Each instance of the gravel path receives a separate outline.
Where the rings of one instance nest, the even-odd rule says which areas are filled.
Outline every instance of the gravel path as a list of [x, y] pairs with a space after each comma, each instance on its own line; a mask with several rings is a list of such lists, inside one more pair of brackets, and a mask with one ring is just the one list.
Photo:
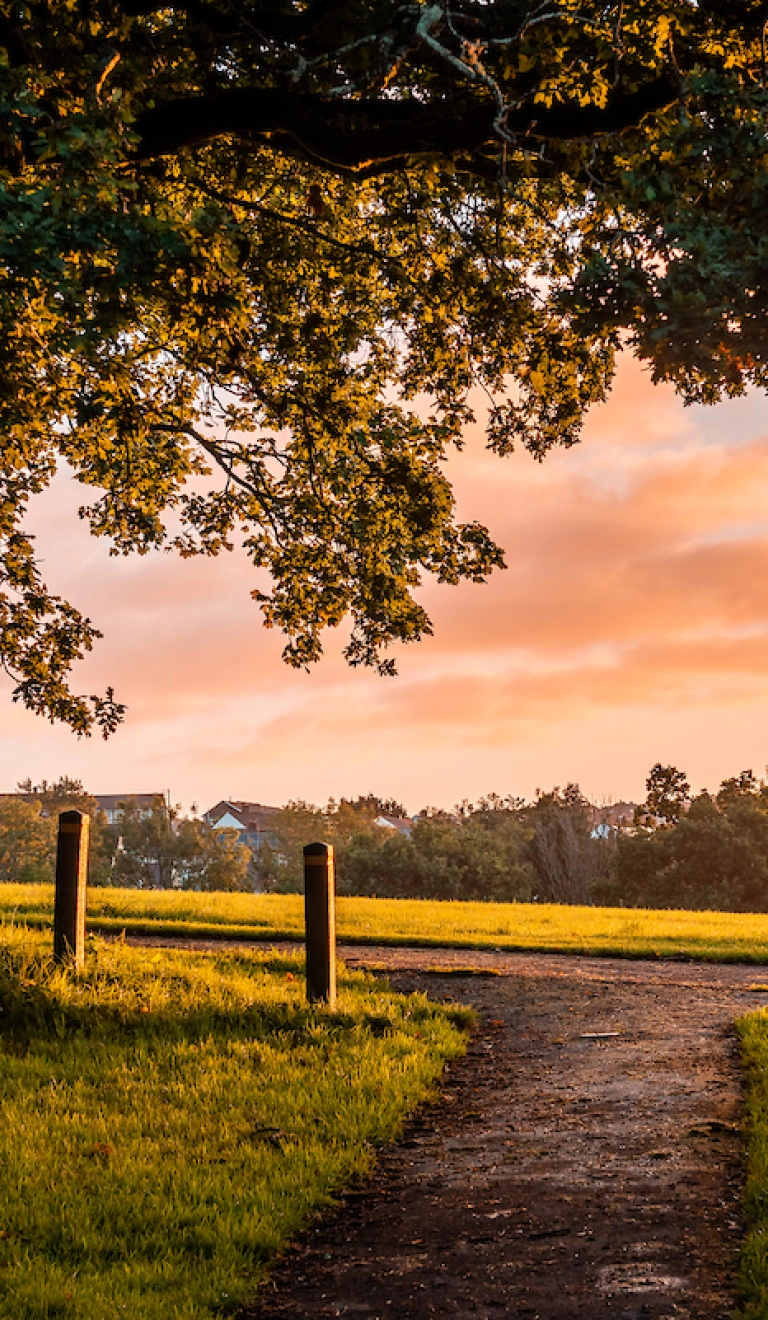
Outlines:
[[379, 949], [343, 947], [346, 964], [383, 970], [396, 988], [475, 1005], [481, 1017], [467, 1054], [446, 1073], [444, 1096], [412, 1119], [400, 1143], [383, 1151], [371, 1183], [345, 1197], [279, 1262], [271, 1284], [246, 1320], [317, 1320], [346, 1315], [371, 1320], [510, 1316], [538, 1320], [725, 1320], [733, 1305], [733, 1272], [739, 1234], [741, 1084], [732, 1025], [735, 1016], [766, 1001], [752, 986], [768, 974], [760, 968], [450, 950]]

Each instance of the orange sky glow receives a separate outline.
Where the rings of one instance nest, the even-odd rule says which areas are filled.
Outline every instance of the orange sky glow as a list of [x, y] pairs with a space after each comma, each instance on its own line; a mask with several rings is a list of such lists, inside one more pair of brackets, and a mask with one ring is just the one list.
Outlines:
[[106, 636], [76, 673], [80, 690], [101, 691], [110, 682], [129, 707], [126, 723], [111, 740], [81, 740], [9, 703], [10, 683], [0, 684], [0, 790], [11, 791], [19, 779], [77, 775], [94, 793], [169, 790], [174, 801], [204, 809], [224, 796], [277, 804], [299, 797], [314, 801], [371, 791], [400, 798], [411, 810], [495, 791], [530, 797], [536, 789], [576, 780], [593, 799], [643, 798], [645, 776], [655, 760], [679, 765], [698, 789], [749, 767], [764, 774], [768, 748], [768, 401], [757, 395], [710, 408], [685, 409], [669, 389], [653, 387], [635, 363], [625, 358], [609, 402], [590, 413], [582, 445], [535, 463], [524, 452], [502, 461], [484, 451], [479, 431], [450, 465], [462, 518], [483, 520], [506, 549], [508, 569], [483, 586], [442, 587], [426, 582], [420, 595], [434, 621], [434, 637], [400, 651], [395, 680], [348, 669], [341, 658], [342, 637], [328, 636], [326, 659], [308, 675], [282, 665], [280, 635], [261, 627], [259, 610], [249, 599], [252, 571], [235, 553], [213, 561], [180, 561], [166, 555], [114, 560], [73, 515], [83, 491], [62, 480], [31, 517], [50, 586], [86, 611]]

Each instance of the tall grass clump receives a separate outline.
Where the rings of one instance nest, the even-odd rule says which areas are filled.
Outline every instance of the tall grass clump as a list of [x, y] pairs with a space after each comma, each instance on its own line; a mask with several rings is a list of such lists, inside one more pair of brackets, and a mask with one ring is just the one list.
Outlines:
[[90, 939], [84, 975], [50, 961], [48, 937], [6, 924], [0, 931], [0, 1168], [0, 1317], [4, 1320], [99, 1320], [126, 1315], [141, 1320], [201, 1320], [233, 1312], [255, 1294], [271, 1259], [316, 1208], [328, 1204], [336, 1190], [370, 1170], [376, 1146], [396, 1135], [405, 1114], [430, 1093], [446, 1061], [463, 1050], [467, 1016], [413, 996], [397, 996], [366, 975], [342, 972], [336, 1010], [305, 1003], [301, 961], [269, 952], [203, 953], [145, 950]]

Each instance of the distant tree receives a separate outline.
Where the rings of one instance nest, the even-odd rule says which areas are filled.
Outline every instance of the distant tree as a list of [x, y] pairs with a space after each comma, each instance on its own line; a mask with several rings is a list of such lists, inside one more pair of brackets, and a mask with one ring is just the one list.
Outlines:
[[330, 799], [324, 811], [328, 841], [333, 842], [337, 849], [345, 844], [356, 834], [362, 832], [368, 833], [376, 832], [376, 818], [382, 814], [379, 808], [379, 801], [373, 794], [355, 799]]
[[291, 801], [270, 819], [269, 839], [261, 845], [255, 865], [260, 887], [298, 893], [303, 887], [303, 848], [307, 843], [315, 841], [332, 843], [336, 851], [337, 872], [340, 878], [345, 870], [345, 852], [359, 835], [369, 840], [368, 851], [373, 851], [391, 835], [391, 827], [379, 827], [375, 822], [379, 816], [405, 816], [406, 808], [394, 798], [384, 798], [371, 793], [355, 798], [330, 799], [324, 809], [301, 800]]
[[118, 808], [113, 827], [116, 843], [113, 884], [141, 888], [171, 888], [174, 883], [178, 858], [178, 846], [174, 822], [179, 813], [174, 809], [169, 807], [162, 796], [158, 795], [148, 810], [139, 804], [136, 798], [129, 796]]
[[693, 815], [689, 814], [676, 825], [656, 832], [620, 836], [618, 841], [616, 871], [616, 900], [635, 906], [728, 910], [765, 910], [768, 903], [768, 830], [748, 831], [717, 809], [711, 811], [700, 804]]
[[270, 823], [271, 840], [261, 846], [256, 864], [263, 887], [299, 891], [303, 885], [303, 845], [313, 840], [334, 843], [338, 884], [340, 893], [397, 897], [498, 900], [513, 901], [531, 896], [532, 869], [524, 854], [531, 831], [526, 821], [512, 809], [470, 810], [465, 818], [433, 808], [421, 814], [408, 835], [390, 827], [375, 824], [379, 816], [405, 815], [402, 803], [370, 794], [353, 799], [330, 800], [325, 810], [301, 801], [287, 804]]
[[357, 834], [340, 854], [339, 879], [345, 893], [368, 894], [380, 897], [411, 897], [454, 900], [523, 901], [531, 897], [533, 874], [524, 854], [531, 830], [524, 821], [511, 815], [495, 829], [489, 829], [486, 821], [472, 814], [466, 818], [436, 814], [418, 820], [409, 837], [392, 831], [382, 831], [377, 835]]
[[729, 805], [745, 798], [755, 798], [760, 791], [761, 784], [751, 769], [744, 770], [737, 776], [723, 780], [717, 792], [717, 804], [722, 809], [726, 809]]
[[35, 785], [29, 777], [17, 784], [17, 792], [28, 802], [38, 803], [43, 818], [51, 821], [51, 837], [48, 870], [52, 880], [55, 868], [57, 823], [60, 813], [71, 810], [79, 810], [89, 815], [89, 883], [95, 885], [110, 884], [114, 850], [114, 838], [105, 813], [100, 807], [97, 799], [84, 788], [80, 779], [64, 775], [51, 782], [44, 779]]
[[613, 881], [610, 891], [612, 901], [650, 907], [761, 911], [768, 910], [768, 799], [749, 771], [724, 783], [716, 799], [704, 791], [692, 799], [688, 812], [662, 830], [625, 833], [619, 837]]
[[591, 835], [592, 809], [577, 784], [569, 783], [562, 790], [558, 787], [547, 793], [537, 792], [536, 800], [527, 812], [534, 828], [528, 851], [535, 873], [535, 888], [537, 896], [544, 901], [559, 903], [588, 903], [593, 866], [597, 850]]
[[447, 823], [455, 822], [458, 816], [468, 817], [474, 812], [473, 804], [465, 800], [452, 812], [440, 807], [428, 804], [422, 807], [416, 814], [416, 819], [420, 821], [431, 820]]
[[58, 780], [49, 782], [45, 778], [38, 784], [34, 784], [30, 777], [17, 783], [17, 792], [28, 799], [33, 799], [39, 802], [44, 815], [56, 818], [62, 811], [75, 809], [85, 811], [92, 815], [96, 814], [99, 808], [97, 799], [86, 791], [80, 779], [62, 775]]
[[482, 815], [485, 820], [493, 820], [497, 818], [498, 813], [517, 814], [525, 808], [525, 801], [522, 797], [511, 795], [502, 796], [493, 792], [479, 798], [477, 805], [473, 810], [475, 816]]
[[254, 887], [251, 850], [239, 842], [236, 829], [216, 829], [201, 819], [182, 817], [179, 808], [170, 807], [159, 795], [148, 810], [131, 797], [121, 804], [113, 828], [115, 852], [112, 876], [113, 884], [149, 888], [182, 888], [198, 890], [248, 890]]
[[738, 837], [750, 851], [750, 855], [760, 859], [760, 865], [756, 860], [753, 865], [743, 867], [735, 893], [736, 901], [734, 905], [746, 910], [764, 911], [768, 909], [768, 797], [763, 784], [756, 781], [753, 791], [724, 794], [720, 808], [721, 813]]
[[402, 818], [408, 818], [408, 810], [398, 799], [383, 797], [371, 793], [352, 799], [346, 799], [342, 797], [339, 801], [339, 807], [343, 804], [349, 807], [351, 811], [359, 813], [364, 816], [374, 818], [378, 816]]
[[269, 827], [270, 841], [261, 846], [257, 867], [262, 886], [275, 889], [279, 892], [302, 892], [304, 879], [303, 862], [303, 847], [312, 842], [330, 842], [331, 831], [326, 812], [321, 808], [300, 799], [290, 801], [270, 818]]
[[685, 813], [690, 799], [690, 786], [684, 773], [672, 765], [663, 765], [657, 762], [652, 768], [646, 781], [647, 793], [645, 807], [647, 812], [661, 819], [666, 824], [675, 825]]
[[252, 872], [252, 854], [249, 847], [239, 841], [239, 830], [226, 828], [214, 828], [201, 819], [183, 819], [177, 822], [175, 871], [177, 881], [183, 889], [206, 891], [248, 891], [254, 889], [254, 878]]
[[54, 877], [56, 834], [55, 822], [51, 817], [44, 815], [39, 801], [27, 801], [17, 796], [0, 797], [0, 882], [30, 883], [51, 882]]
[[[525, 805], [524, 799], [510, 795], [505, 796], [492, 792], [479, 798], [476, 804], [467, 799], [463, 799], [454, 806], [453, 813], [455, 817], [467, 819], [473, 816], [476, 820], [482, 818], [489, 823], [500, 820], [506, 815], [515, 814], [522, 810]], [[428, 808], [424, 814], [434, 814], [437, 809]]]
[[686, 818], [694, 822], [712, 820], [717, 818], [719, 814], [719, 805], [708, 791], [702, 790], [699, 794], [692, 798], [688, 809]]

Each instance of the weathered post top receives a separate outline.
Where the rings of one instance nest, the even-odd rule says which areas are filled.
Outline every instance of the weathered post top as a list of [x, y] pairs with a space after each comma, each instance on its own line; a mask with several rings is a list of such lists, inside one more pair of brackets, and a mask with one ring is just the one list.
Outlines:
[[336, 947], [334, 849], [332, 845], [316, 842], [304, 847], [307, 997], [311, 1001], [327, 1002], [332, 1008], [336, 999]]
[[321, 842], [313, 842], [303, 847], [303, 853], [305, 858], [312, 857], [328, 858], [333, 859], [334, 851], [333, 845]]
[[85, 960], [85, 921], [90, 819], [88, 813], [73, 810], [60, 813], [58, 830], [54, 914], [54, 957], [58, 962], [72, 957], [77, 970], [81, 970]]

